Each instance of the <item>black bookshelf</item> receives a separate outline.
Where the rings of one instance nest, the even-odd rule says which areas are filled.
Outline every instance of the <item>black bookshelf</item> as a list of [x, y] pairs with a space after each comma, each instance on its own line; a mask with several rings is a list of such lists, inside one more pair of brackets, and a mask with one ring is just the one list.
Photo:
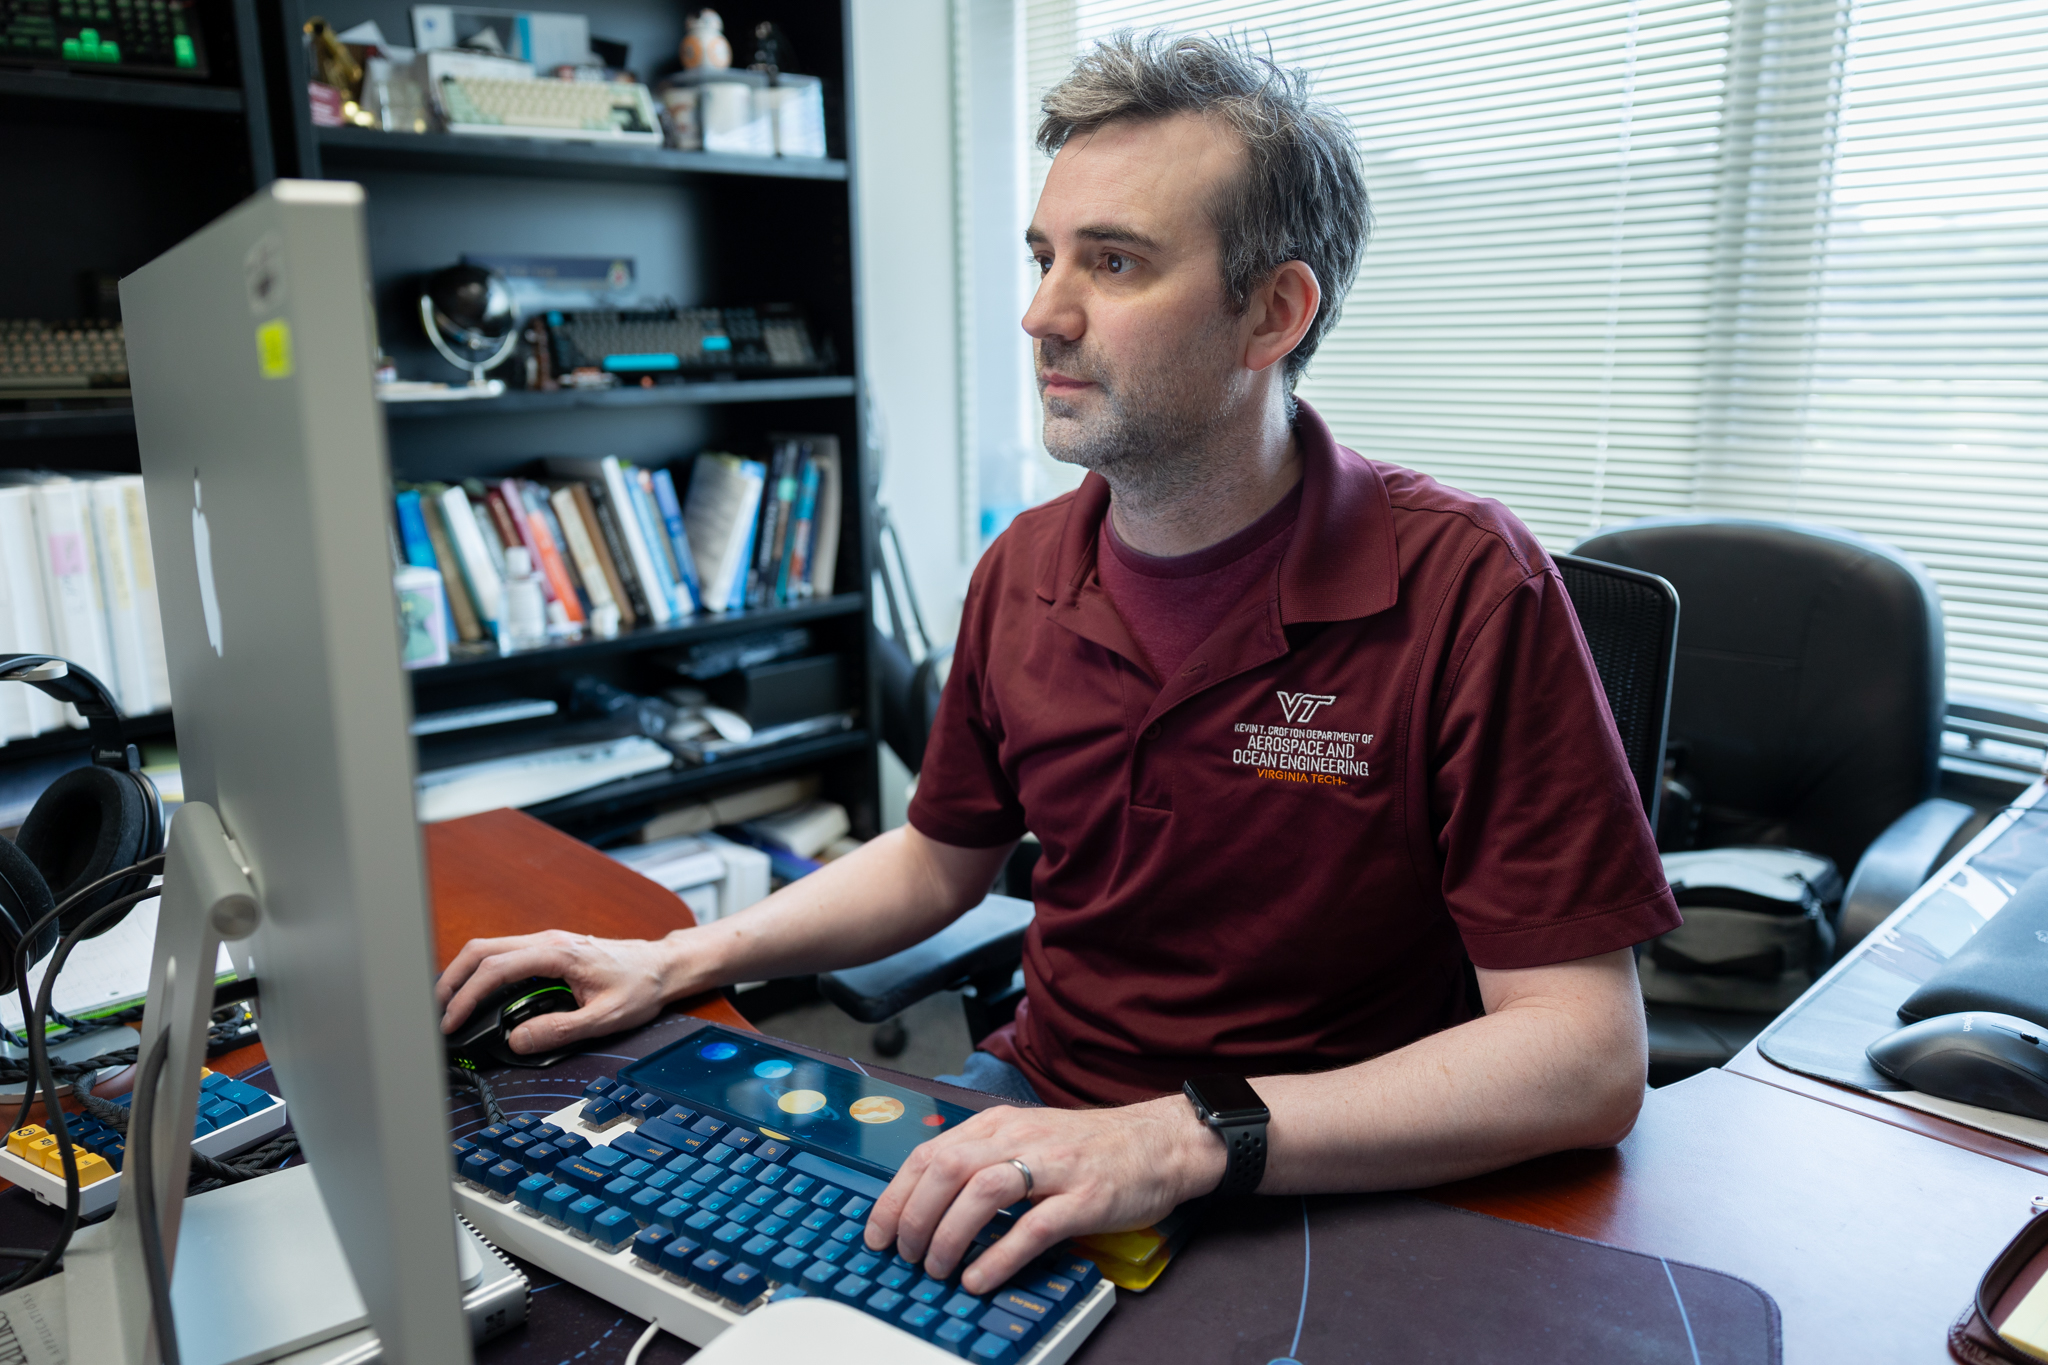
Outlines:
[[[764, 457], [774, 432], [819, 433], [837, 438], [843, 515], [833, 597], [767, 610], [720, 614], [502, 656], [476, 646], [410, 679], [418, 712], [524, 697], [555, 699], [567, 721], [581, 679], [648, 696], [689, 682], [665, 662], [671, 653], [702, 642], [800, 626], [811, 632], [814, 650], [838, 655], [852, 727], [842, 732], [627, 780], [531, 808], [532, 814], [595, 842], [618, 836], [667, 806], [778, 777], [811, 773], [852, 813], [856, 834], [874, 834], [880, 814], [874, 742], [880, 723], [870, 646], [871, 499], [857, 342], [854, 218], [855, 175], [845, 133], [850, 7], [841, 0], [720, 5], [729, 34], [771, 19], [789, 34], [806, 71], [825, 82], [828, 158], [753, 157], [548, 139], [400, 133], [357, 127], [315, 127], [303, 99], [275, 101], [271, 121], [282, 173], [363, 184], [379, 342], [405, 380], [464, 382], [419, 333], [419, 280], [466, 253], [632, 257], [638, 294], [687, 306], [797, 304], [838, 359], [832, 374], [593, 389], [511, 390], [495, 398], [390, 402], [383, 405], [394, 475], [414, 481], [543, 476], [549, 456], [613, 454], [646, 467], [675, 466], [704, 449]], [[309, 76], [298, 28], [316, 12], [340, 26], [372, 19], [394, 39], [410, 32], [404, 0], [366, 0], [344, 12], [306, 0], [276, 0], [267, 53], [274, 89], [302, 92]], [[627, 66], [645, 80], [673, 68], [685, 10], [664, 0], [591, 0], [592, 29], [628, 46]]]
[[[762, 404], [856, 397], [859, 382], [848, 374], [783, 378], [692, 382], [606, 389], [512, 390], [490, 399], [430, 399], [385, 403], [384, 410], [388, 421], [562, 412], [578, 409], [683, 407], [744, 403]], [[0, 441], [112, 435], [134, 437], [133, 413], [125, 400], [78, 399], [44, 400], [16, 411], [0, 411]]]
[[866, 730], [855, 729], [835, 734], [796, 741], [694, 767], [675, 768], [630, 778], [529, 808], [529, 814], [600, 841], [613, 830], [621, 832], [643, 819], [645, 809], [702, 799], [722, 790], [823, 767], [864, 767], [872, 763], [874, 736]]
[[457, 652], [448, 663], [414, 670], [415, 689], [467, 683], [542, 670], [586, 667], [606, 657], [684, 648], [712, 640], [862, 615], [868, 606], [864, 593], [843, 593], [824, 599], [783, 607], [728, 613], [703, 613], [686, 622], [668, 626], [649, 626], [621, 632], [612, 638], [571, 641], [503, 655], [485, 647]]
[[[774, 778], [813, 773], [852, 813], [857, 834], [874, 834], [879, 816], [874, 740], [880, 724], [870, 645], [871, 489], [856, 331], [853, 171], [846, 134], [850, 8], [841, 0], [719, 6], [733, 34], [770, 18], [791, 34], [806, 71], [825, 80], [830, 158], [747, 157], [630, 146], [314, 127], [304, 94], [309, 77], [300, 28], [316, 12], [342, 28], [369, 19], [397, 39], [411, 30], [405, 0], [368, 0], [344, 10], [299, 0], [215, 0], [214, 76], [207, 84], [0, 70], [0, 184], [37, 186], [42, 202], [0, 217], [0, 248], [16, 265], [11, 304], [0, 281], [0, 316], [68, 317], [50, 280], [67, 284], [81, 268], [133, 271], [278, 175], [353, 180], [365, 186], [378, 339], [406, 379], [463, 382], [418, 333], [418, 279], [467, 252], [634, 257], [645, 294], [689, 305], [799, 304], [839, 357], [838, 374], [590, 390], [510, 391], [498, 397], [384, 404], [394, 475], [413, 480], [539, 475], [548, 456], [614, 454], [647, 466], [672, 465], [706, 448], [762, 456], [773, 432], [829, 433], [840, 450], [842, 509], [835, 596], [775, 609], [718, 615], [501, 656], [478, 646], [409, 677], [417, 712], [522, 696], [552, 697], [567, 711], [576, 681], [587, 678], [647, 695], [683, 681], [662, 663], [668, 652], [715, 639], [798, 626], [842, 659], [851, 729], [619, 782], [533, 808], [532, 814], [596, 842], [618, 837], [666, 806]], [[118, 402], [0, 403], [0, 467], [135, 471], [134, 416]], [[592, 0], [593, 27], [630, 47], [629, 66], [646, 78], [673, 61], [685, 11], [662, 0]], [[126, 232], [117, 260], [86, 258], [73, 210], [104, 205]], [[0, 745], [0, 767], [82, 748], [82, 733]], [[73, 154], [84, 128], [117, 148], [112, 164], [149, 168], [124, 178]], [[171, 737], [170, 716], [132, 721], [141, 738]]]
[[0, 101], [58, 101], [85, 104], [240, 115], [248, 108], [242, 89], [188, 82], [136, 78], [95, 76], [68, 71], [0, 70]]
[[576, 409], [641, 408], [746, 403], [772, 403], [855, 397], [858, 385], [852, 376], [825, 376], [679, 383], [605, 389], [511, 390], [496, 398], [403, 401], [385, 403], [386, 420], [395, 421], [449, 417], [458, 418], [517, 413], [563, 412]]
[[324, 169], [338, 178], [355, 169], [378, 168], [473, 172], [486, 168], [494, 174], [562, 179], [657, 180], [696, 176], [736, 176], [837, 181], [848, 180], [848, 163], [840, 159], [766, 157], [684, 151], [634, 144], [603, 144], [514, 137], [396, 133], [356, 127], [321, 127], [313, 132]]

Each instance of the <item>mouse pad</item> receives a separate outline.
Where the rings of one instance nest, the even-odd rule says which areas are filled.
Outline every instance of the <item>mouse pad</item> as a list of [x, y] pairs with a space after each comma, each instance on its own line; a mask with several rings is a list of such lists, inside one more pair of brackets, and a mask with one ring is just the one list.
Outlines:
[[[2048, 1127], [2027, 1119], [2002, 1117], [1918, 1095], [1874, 1070], [1864, 1049], [1904, 1025], [1897, 1012], [1910, 996], [1940, 973], [2008, 903], [2022, 884], [2048, 865], [2048, 806], [2012, 807], [1986, 827], [1949, 868], [1914, 893], [1891, 919], [1778, 1019], [1756, 1041], [1760, 1052], [1769, 1060], [1792, 1071], [1887, 1096], [2038, 1147], [2048, 1148]], [[2027, 799], [2039, 799], [2038, 787]]]
[[1724, 1274], [1401, 1195], [1253, 1198], [1218, 1202], [1152, 1292], [1124, 1296], [1074, 1359], [1082, 1363], [1147, 1360], [1242, 1365], [1444, 1361], [1535, 1365], [1545, 1362], [1670, 1362], [1674, 1365], [1762, 1365], [1780, 1360], [1780, 1319], [1773, 1298], [1755, 1286]]
[[2048, 924], [2048, 869], [2031, 875], [1996, 914], [1933, 975], [1899, 1006], [1902, 1022], [1971, 1011], [2001, 1013], [2038, 1023], [2048, 1020]]

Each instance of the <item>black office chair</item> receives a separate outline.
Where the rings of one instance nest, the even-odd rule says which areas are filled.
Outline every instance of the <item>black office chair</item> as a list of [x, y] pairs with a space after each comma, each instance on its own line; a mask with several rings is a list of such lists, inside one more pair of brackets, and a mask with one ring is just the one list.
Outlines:
[[[1626, 756], [1653, 824], [1663, 785], [1663, 762], [1679, 608], [1678, 596], [1669, 583], [1651, 573], [1567, 555], [1557, 560], [1620, 731]], [[1029, 899], [993, 894], [944, 931], [907, 950], [866, 966], [820, 975], [819, 991], [853, 1018], [879, 1024], [940, 989], [959, 989], [973, 1044], [1011, 1020], [1024, 988], [1020, 949], [1034, 912]], [[1033, 845], [1025, 845], [1005, 873], [1009, 888], [1027, 891]]]
[[1779, 521], [1700, 517], [1648, 519], [1601, 532], [1575, 546], [1575, 555], [1654, 573], [1673, 583], [1684, 602], [1669, 722], [1669, 785], [1659, 847], [1688, 924], [1643, 953], [1642, 971], [1650, 1021], [1652, 1082], [1664, 1083], [1727, 1061], [1764, 1027], [1830, 960], [1866, 934], [1927, 877], [1971, 813], [1969, 807], [1935, 798], [1944, 698], [1942, 617], [1936, 590], [1920, 568], [1888, 546], [1852, 533]]
[[1650, 824], [1657, 825], [1664, 783], [1664, 760], [1680, 607], [1680, 596], [1669, 582], [1655, 574], [1573, 555], [1560, 555], [1555, 558], [1603, 686]]

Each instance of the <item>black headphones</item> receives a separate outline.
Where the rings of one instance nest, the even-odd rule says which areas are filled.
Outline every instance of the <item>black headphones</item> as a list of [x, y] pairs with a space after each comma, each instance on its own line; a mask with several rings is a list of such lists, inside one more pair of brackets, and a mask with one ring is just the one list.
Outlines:
[[[30, 928], [76, 891], [112, 873], [164, 852], [165, 822], [159, 793], [142, 770], [138, 749], [124, 740], [120, 714], [112, 694], [95, 675], [52, 655], [0, 653], [0, 682], [24, 681], [59, 701], [72, 704], [88, 722], [92, 764], [62, 774], [39, 798], [11, 843], [0, 837], [0, 990], [14, 990], [14, 952]], [[30, 943], [25, 961], [32, 964], [52, 952], [61, 937], [94, 911], [148, 885], [149, 876], [141, 874], [115, 881], [69, 908]], [[108, 931], [125, 918], [125, 910], [96, 925], [92, 937]]]

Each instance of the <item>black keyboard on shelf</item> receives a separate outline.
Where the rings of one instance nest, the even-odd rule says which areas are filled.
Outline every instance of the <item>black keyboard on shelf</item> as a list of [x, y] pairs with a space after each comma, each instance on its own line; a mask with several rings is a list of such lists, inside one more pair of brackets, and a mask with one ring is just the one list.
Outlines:
[[565, 378], [579, 371], [595, 371], [625, 379], [668, 378], [758, 377], [823, 373], [831, 367], [830, 351], [816, 342], [803, 315], [791, 305], [763, 305], [757, 308], [672, 308], [587, 312], [551, 311], [544, 316], [552, 373]]
[[204, 78], [209, 72], [195, 0], [0, 0], [0, 64], [30, 65], [90, 72]]
[[[747, 1313], [780, 1299], [810, 1296], [849, 1304], [944, 1352], [989, 1365], [1060, 1365], [1111, 1309], [1115, 1290], [1071, 1244], [1046, 1254], [991, 1294], [971, 1295], [954, 1274], [940, 1281], [900, 1257], [867, 1249], [862, 1234], [874, 1201], [914, 1145], [972, 1116], [968, 1110], [783, 1049], [771, 1041], [710, 1026], [584, 1086], [582, 1100], [543, 1117], [523, 1114], [454, 1140], [459, 1211], [496, 1244], [700, 1346]], [[1004, 1210], [978, 1236], [967, 1262], [1003, 1234], [1024, 1205]]]

